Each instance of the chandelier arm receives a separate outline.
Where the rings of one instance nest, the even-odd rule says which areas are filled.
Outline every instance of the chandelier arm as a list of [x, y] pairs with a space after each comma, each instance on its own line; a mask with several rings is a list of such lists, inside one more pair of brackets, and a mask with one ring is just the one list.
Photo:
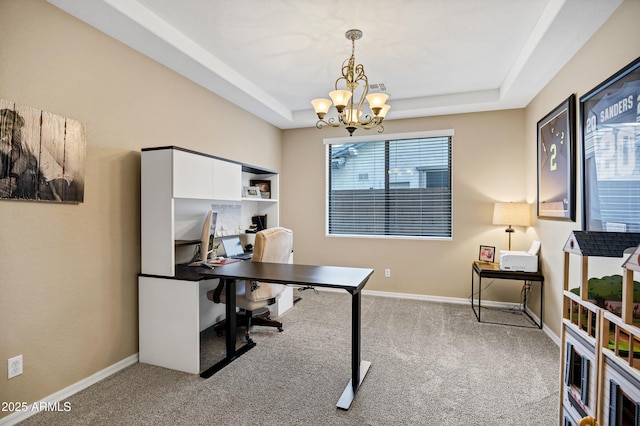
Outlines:
[[365, 120], [360, 123], [363, 127], [364, 129], [365, 127], [363, 126], [369, 126], [365, 129], [370, 129], [374, 128], [382, 123], [383, 119], [382, 117], [367, 115], [366, 114], [365, 119]]
[[357, 127], [359, 127], [365, 130], [369, 130], [374, 128], [378, 126], [380, 124], [378, 123], [373, 123], [369, 124], [361, 124]]
[[348, 89], [349, 85], [348, 86], [349, 81], [349, 71], [352, 66], [352, 62], [354, 59], [352, 56], [351, 58], [345, 59], [345, 60], [342, 65], [341, 70], [341, 77], [339, 77], [336, 81], [335, 85], [335, 89], [338, 90], [339, 88], [337, 83], [341, 80], [345, 80], [345, 85]]
[[375, 128], [375, 125], [377, 125], [375, 116], [372, 117], [371, 115], [367, 114], [366, 114], [360, 122], [361, 125], [365, 126], [369, 125], [373, 125]]
[[[360, 116], [366, 95], [368, 91], [367, 89], [368, 87], [368, 83], [367, 85], [365, 81], [365, 86], [363, 94], [358, 103], [357, 110], [358, 112], [357, 117], [359, 122], [361, 122], [360, 117]], [[369, 114], [365, 114], [364, 117], [364, 122], [371, 121], [367, 119], [368, 115]]]
[[318, 120], [316, 123], [316, 128], [321, 129], [326, 126], [335, 127], [340, 127], [341, 123], [340, 122], [336, 123], [334, 117], [331, 117], [331, 118], [327, 120], [323, 119]]
[[376, 119], [378, 118], [374, 118], [366, 122], [362, 122], [354, 123], [351, 124], [352, 126], [366, 130], [368, 130], [381, 126], [382, 120]]

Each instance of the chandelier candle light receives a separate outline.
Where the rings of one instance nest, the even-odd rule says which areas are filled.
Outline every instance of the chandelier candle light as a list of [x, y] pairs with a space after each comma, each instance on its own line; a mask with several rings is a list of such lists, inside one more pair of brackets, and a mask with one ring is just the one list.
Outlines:
[[[351, 137], [356, 129], [361, 128], [367, 130], [379, 127], [378, 132], [382, 133], [384, 128], [381, 124], [390, 107], [386, 102], [389, 96], [383, 93], [376, 93], [368, 94], [369, 90], [368, 79], [364, 71], [363, 64], [355, 64], [355, 41], [361, 38], [363, 34], [361, 30], [353, 29], [345, 32], [345, 37], [352, 42], [352, 50], [350, 58], [344, 61], [341, 72], [342, 76], [337, 79], [335, 85], [335, 90], [329, 93], [330, 99], [315, 99], [311, 102], [319, 119], [315, 126], [320, 129], [324, 126], [338, 127], [343, 126], [348, 130]], [[333, 102], [338, 113], [337, 119], [334, 117], [324, 120]], [[373, 115], [365, 114], [363, 117], [362, 106], [366, 98]], [[355, 93], [361, 82], [363, 86], [358, 103], [354, 106]], [[347, 89], [338, 89], [342, 84]]]

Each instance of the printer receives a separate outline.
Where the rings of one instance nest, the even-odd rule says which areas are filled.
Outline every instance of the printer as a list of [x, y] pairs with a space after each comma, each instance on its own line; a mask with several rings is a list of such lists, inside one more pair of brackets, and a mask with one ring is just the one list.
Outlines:
[[538, 272], [538, 257], [537, 255], [541, 245], [540, 241], [534, 241], [528, 251], [514, 251], [500, 250], [499, 257], [500, 270], [510, 271], [533, 272]]

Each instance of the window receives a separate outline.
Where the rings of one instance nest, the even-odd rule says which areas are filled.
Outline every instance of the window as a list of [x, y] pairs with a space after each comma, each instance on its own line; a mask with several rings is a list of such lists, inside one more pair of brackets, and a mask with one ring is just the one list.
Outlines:
[[[587, 407], [589, 404], [589, 392], [590, 360], [584, 357], [577, 351], [572, 343], [567, 342], [567, 356], [565, 364], [565, 384], [575, 391], [580, 397], [581, 402]], [[581, 411], [581, 407], [575, 406], [580, 411]], [[585, 416], [587, 415], [580, 412]]]
[[401, 135], [393, 135], [383, 140], [364, 141], [356, 138], [333, 140], [328, 144], [327, 227], [328, 235], [419, 237], [434, 237], [451, 238], [452, 232], [451, 157], [452, 131], [442, 131], [436, 136], [431, 132], [426, 136], [416, 137], [415, 133], [403, 139]]
[[615, 426], [622, 425], [636, 425], [640, 424], [640, 405], [619, 388], [621, 387], [613, 380], [609, 380], [609, 425]]

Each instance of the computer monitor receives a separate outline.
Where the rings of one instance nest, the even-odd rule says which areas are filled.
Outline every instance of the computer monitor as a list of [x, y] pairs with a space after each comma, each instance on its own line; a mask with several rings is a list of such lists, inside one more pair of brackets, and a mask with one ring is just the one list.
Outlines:
[[207, 262], [208, 254], [212, 252], [211, 245], [215, 236], [215, 231], [217, 219], [217, 212], [212, 210], [208, 212], [204, 222], [201, 235], [200, 250], [200, 262]]

